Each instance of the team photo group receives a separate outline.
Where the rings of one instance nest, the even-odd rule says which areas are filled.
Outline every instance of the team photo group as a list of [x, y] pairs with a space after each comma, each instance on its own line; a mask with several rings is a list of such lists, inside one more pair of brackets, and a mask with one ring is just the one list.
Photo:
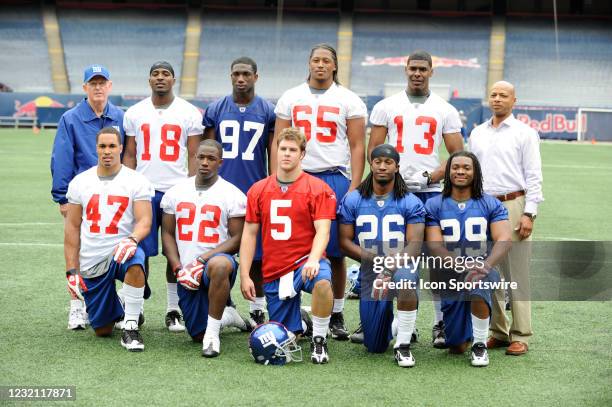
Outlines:
[[[184, 332], [201, 345], [202, 357], [221, 357], [224, 327], [249, 332], [248, 349], [256, 363], [276, 365], [302, 361], [302, 343], [310, 343], [310, 361], [316, 365], [334, 361], [328, 350], [328, 339], [362, 344], [370, 353], [383, 353], [392, 345], [395, 362], [401, 367], [414, 367], [419, 353], [411, 351], [411, 343], [419, 340], [416, 325], [420, 297], [433, 300], [434, 315], [420, 315], [431, 320], [431, 346], [467, 356], [466, 364], [478, 367], [488, 366], [490, 348], [505, 348], [507, 356], [527, 354], [532, 333], [529, 273], [531, 236], [542, 195], [542, 175], [538, 133], [514, 117], [515, 92], [513, 84], [500, 80], [487, 91], [491, 118], [472, 130], [468, 139], [457, 109], [430, 90], [429, 82], [434, 73], [431, 55], [422, 50], [411, 52], [405, 67], [406, 89], [379, 102], [369, 112], [361, 98], [339, 83], [336, 49], [325, 43], [311, 48], [305, 82], [284, 92], [275, 105], [256, 94], [257, 63], [249, 57], [237, 57], [229, 67], [232, 93], [208, 105], [204, 112], [172, 92], [176, 80], [173, 66], [164, 60], [153, 63], [147, 75], [152, 94], [124, 111], [109, 101], [112, 88], [111, 73], [102, 64], [85, 67], [83, 82], [84, 99], [60, 118], [51, 156], [52, 196], [64, 218], [64, 250], [70, 306], [67, 328], [77, 331], [91, 326], [97, 336], [108, 336], [119, 330], [121, 346], [132, 352], [144, 351], [146, 338], [139, 329], [145, 321], [145, 300], [150, 297], [149, 275], [163, 271], [150, 267], [150, 258], [162, 254], [166, 260], [166, 329], [174, 334]], [[349, 282], [349, 296], [359, 299], [359, 325], [348, 329], [343, 314], [347, 292], [347, 263], [360, 267]], [[417, 263], [391, 261], [403, 257], [445, 259], [443, 266], [423, 266]], [[458, 289], [418, 289], [422, 281], [459, 282]], [[242, 311], [232, 298], [240, 292], [249, 305]], [[312, 296], [308, 307], [302, 305], [302, 291]], [[499, 288], [503, 282], [512, 282], [512, 289]], [[467, 257], [479, 259], [468, 264]]]

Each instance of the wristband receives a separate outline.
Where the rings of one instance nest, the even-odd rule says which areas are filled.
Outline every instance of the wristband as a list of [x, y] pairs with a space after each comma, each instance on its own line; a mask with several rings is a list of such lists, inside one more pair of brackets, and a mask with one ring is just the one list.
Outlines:
[[138, 245], [139, 243], [137, 239], [133, 236], [128, 236], [128, 239], [132, 240], [132, 241]]
[[199, 256], [195, 259], [203, 265], [206, 265], [207, 261], [205, 260], [200, 256]]
[[77, 269], [73, 268], [66, 271], [66, 276], [69, 277], [69, 276], [78, 274]]

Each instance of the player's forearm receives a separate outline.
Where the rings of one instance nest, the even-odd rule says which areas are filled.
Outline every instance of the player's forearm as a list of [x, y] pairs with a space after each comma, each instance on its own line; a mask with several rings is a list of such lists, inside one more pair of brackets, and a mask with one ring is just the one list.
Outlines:
[[345, 255], [354, 260], [360, 262], [371, 262], [375, 256], [374, 254], [368, 251], [356, 244], [351, 240], [341, 238], [339, 243], [341, 250]]
[[240, 248], [240, 236], [234, 236], [229, 239], [218, 245], [214, 248], [206, 252], [201, 254], [201, 258], [208, 259], [214, 255], [219, 253], [234, 254], [238, 252]]
[[491, 250], [490, 255], [486, 259], [487, 266], [494, 267], [499, 264], [507, 254], [511, 247], [512, 243], [511, 239], [507, 241], [501, 241], [495, 242]]
[[[365, 165], [365, 158], [364, 160], [365, 149], [363, 143], [351, 149], [351, 182], [349, 190], [352, 190], [357, 188], [361, 182], [363, 176]], [[342, 199], [339, 196], [338, 199]]]
[[80, 240], [79, 229], [71, 226], [66, 223], [65, 227], [64, 250], [65, 259], [66, 265], [66, 270], [74, 269], [79, 270], [79, 260]]
[[249, 233], [245, 230], [243, 233], [241, 238], [239, 254], [240, 258], [240, 273], [241, 279], [250, 278], [250, 271], [253, 260], [255, 254], [256, 244], [256, 234]]
[[321, 258], [329, 241], [329, 229], [325, 230], [317, 230], [317, 231], [313, 240], [312, 247], [309, 256], [308, 261], [318, 262]]
[[141, 219], [135, 224], [133, 232], [129, 235], [134, 238], [135, 238], [138, 243], [142, 242], [143, 239], [147, 237], [150, 232], [151, 226], [151, 218], [147, 217], [148, 218]]
[[175, 238], [174, 234], [163, 230], [161, 235], [162, 241], [162, 251], [168, 262], [172, 267], [173, 271], [179, 266], [181, 266], [181, 263]]

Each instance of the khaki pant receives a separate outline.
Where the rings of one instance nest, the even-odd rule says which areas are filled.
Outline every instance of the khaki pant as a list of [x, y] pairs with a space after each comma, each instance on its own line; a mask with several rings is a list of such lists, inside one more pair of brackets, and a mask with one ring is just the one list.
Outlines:
[[512, 281], [518, 283], [518, 288], [510, 292], [512, 321], [510, 325], [505, 313], [504, 289], [495, 290], [492, 303], [491, 334], [497, 339], [505, 341], [519, 341], [527, 344], [532, 333], [531, 318], [531, 308], [529, 278], [529, 274], [531, 255], [531, 236], [520, 243], [513, 242], [521, 242], [518, 232], [514, 230], [517, 226], [524, 211], [525, 201], [525, 195], [513, 200], [502, 202], [508, 211], [510, 225], [512, 229], [512, 236], [513, 246], [507, 256], [499, 265], [501, 276], [507, 281]]

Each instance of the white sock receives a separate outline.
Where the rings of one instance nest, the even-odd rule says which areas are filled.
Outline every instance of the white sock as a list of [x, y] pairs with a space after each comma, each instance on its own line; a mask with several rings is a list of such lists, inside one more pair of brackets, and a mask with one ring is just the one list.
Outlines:
[[[124, 308], [125, 315], [124, 318], [124, 329], [134, 330], [138, 329], [138, 325], [139, 315], [143, 306], [144, 300], [144, 286], [139, 288], [134, 287], [123, 282], [122, 293], [125, 301]], [[132, 321], [133, 323], [128, 324], [128, 321]]]
[[221, 327], [221, 320], [218, 320], [208, 315], [206, 332], [205, 333], [205, 337], [211, 338], [218, 338]]
[[414, 330], [417, 314], [417, 310], [411, 311], [398, 311], [397, 319], [398, 321], [398, 332], [395, 347], [399, 347], [399, 345], [404, 344], [410, 344], [412, 334]]
[[324, 338], [326, 337], [328, 329], [331, 316], [325, 317], [319, 317], [312, 315], [313, 329], [313, 337], [320, 336]]
[[255, 297], [255, 300], [250, 302], [249, 305], [249, 311], [252, 312], [257, 311], [255, 310], [265, 311], [266, 302], [265, 301], [265, 297]]
[[333, 313], [342, 312], [344, 307], [344, 302], [345, 302], [344, 298], [340, 299], [334, 299], [333, 302], [333, 309], [332, 311]]
[[436, 325], [441, 321], [443, 321], [443, 313], [441, 309], [441, 300], [440, 295], [436, 294], [432, 294], [433, 303], [434, 307], [434, 320], [433, 324]]
[[179, 310], [179, 306], [178, 302], [179, 300], [177, 290], [177, 283], [167, 283], [167, 312], [171, 311], [172, 310]]
[[481, 319], [472, 314], [471, 315], [472, 328], [473, 338], [473, 343], [482, 343], [486, 345], [488, 335], [490, 318]]
[[75, 299], [71, 299], [70, 302], [70, 309], [84, 309], [84, 305], [82, 301], [78, 299], [74, 300]]

